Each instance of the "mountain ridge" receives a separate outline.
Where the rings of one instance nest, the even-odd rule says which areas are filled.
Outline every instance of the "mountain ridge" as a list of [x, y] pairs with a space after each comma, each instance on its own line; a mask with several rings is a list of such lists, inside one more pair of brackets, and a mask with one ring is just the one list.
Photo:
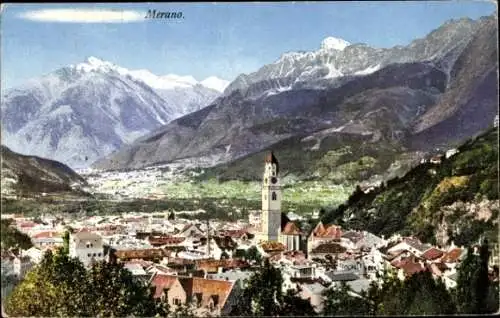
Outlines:
[[88, 196], [84, 190], [88, 185], [86, 180], [65, 164], [52, 160], [35, 156], [25, 156], [12, 151], [7, 146], [1, 145], [1, 157], [2, 195], [13, 195], [18, 196], [41, 195], [44, 193], [69, 193], [81, 196]]
[[[171, 75], [159, 77], [147, 71], [132, 71], [94, 57], [89, 57], [85, 62], [60, 68], [37, 79], [30, 80], [18, 87], [7, 90], [3, 95], [1, 107], [2, 119], [2, 143], [17, 152], [39, 156], [61, 161], [76, 168], [86, 167], [91, 163], [144, 135], [153, 129], [185, 114], [201, 108], [220, 95], [219, 91], [206, 87], [191, 78]], [[224, 85], [224, 82], [216, 78], [209, 78], [213, 85]], [[156, 87], [151, 87], [152, 82]]]
[[[367, 74], [343, 76], [322, 86], [317, 86], [318, 80], [313, 80], [307, 85], [296, 85], [290, 88], [285, 87], [299, 78], [300, 74], [285, 78], [273, 78], [274, 64], [264, 66], [253, 75], [265, 72], [270, 79], [254, 83], [247, 81], [247, 75], [241, 75], [247, 82], [245, 88], [232, 89], [241, 81], [237, 78], [229, 85], [225, 92], [205, 109], [182, 117], [148, 135], [129, 147], [95, 163], [94, 167], [100, 169], [139, 168], [156, 164], [184, 160], [196, 166], [204, 162], [209, 166], [223, 165], [259, 152], [279, 142], [305, 134], [304, 138], [321, 130], [330, 131], [331, 136], [342, 134], [354, 134], [371, 136], [369, 143], [386, 142], [395, 142], [402, 148], [410, 147], [412, 152], [421, 150], [430, 151], [439, 144], [440, 134], [430, 132], [425, 139], [425, 143], [416, 147], [418, 139], [413, 128], [421, 116], [429, 116], [429, 110], [447, 94], [456, 90], [453, 83], [461, 80], [456, 73], [458, 63], [463, 63], [463, 73], [473, 73], [474, 64], [466, 61], [473, 61], [476, 55], [484, 53], [470, 48], [480, 44], [485, 50], [484, 55], [497, 56], [497, 48], [488, 36], [495, 16], [475, 21], [466, 18], [450, 22], [433, 31], [426, 38], [414, 40], [408, 47], [395, 47], [391, 54], [402, 53], [394, 63], [375, 68]], [[494, 118], [476, 118], [473, 127], [458, 137], [462, 138], [486, 128]], [[359, 45], [349, 45], [341, 50], [332, 51], [351, 54], [355, 57], [359, 47], [375, 52], [379, 50]], [[490, 113], [496, 108], [489, 98], [482, 107]], [[475, 87], [476, 76], [465, 81], [462, 87]], [[496, 84], [496, 78], [486, 77], [487, 89]], [[492, 69], [498, 69], [497, 61], [487, 60], [486, 64]], [[469, 90], [471, 98], [481, 95], [478, 90]], [[271, 130], [255, 129], [267, 122]], [[485, 76], [485, 67], [474, 72]], [[303, 54], [306, 58], [315, 54], [309, 52]], [[423, 56], [419, 62], [411, 60]], [[364, 64], [355, 62], [357, 68]], [[489, 90], [489, 95], [494, 95], [494, 91]], [[294, 56], [289, 54], [285, 60]], [[444, 145], [449, 141], [445, 138]]]

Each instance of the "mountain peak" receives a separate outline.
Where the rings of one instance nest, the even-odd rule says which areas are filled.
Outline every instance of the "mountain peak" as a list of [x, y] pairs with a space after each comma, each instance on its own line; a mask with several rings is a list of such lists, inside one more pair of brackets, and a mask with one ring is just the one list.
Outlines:
[[108, 62], [94, 56], [90, 56], [85, 59], [86, 64], [87, 63], [93, 65], [102, 65], [113, 64], [109, 62]]
[[346, 47], [350, 45], [350, 43], [340, 38], [331, 37], [327, 37], [322, 41], [321, 45], [321, 49], [326, 50], [332, 50], [332, 49], [341, 51], [345, 49]]
[[199, 83], [206, 87], [213, 89], [220, 92], [223, 92], [230, 82], [226, 80], [218, 78], [219, 77], [214, 76], [210, 76]]
[[101, 59], [94, 56], [90, 56], [85, 59], [83, 63], [80, 63], [75, 66], [74, 66], [77, 70], [87, 72], [95, 71], [106, 72], [113, 71], [111, 70], [118, 71], [123, 70], [123, 69], [110, 62]]

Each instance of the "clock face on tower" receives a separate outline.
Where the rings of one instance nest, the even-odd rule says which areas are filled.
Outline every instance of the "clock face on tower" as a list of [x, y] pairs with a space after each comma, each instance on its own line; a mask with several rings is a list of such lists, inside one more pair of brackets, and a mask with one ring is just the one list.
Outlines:
[[277, 182], [277, 178], [276, 177], [272, 177], [271, 180], [272, 184], [275, 184]]

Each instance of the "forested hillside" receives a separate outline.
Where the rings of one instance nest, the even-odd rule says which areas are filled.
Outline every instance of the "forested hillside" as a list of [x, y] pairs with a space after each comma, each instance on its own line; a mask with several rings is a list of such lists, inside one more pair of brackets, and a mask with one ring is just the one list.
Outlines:
[[492, 242], [497, 242], [499, 201], [498, 186], [498, 128], [492, 128], [486, 132], [469, 140], [457, 149], [458, 153], [448, 158], [443, 156], [440, 163], [427, 162], [419, 165], [408, 172], [404, 177], [392, 179], [367, 194], [358, 187], [347, 202], [335, 209], [322, 214], [323, 222], [336, 222], [348, 228], [363, 229], [376, 234], [388, 236], [398, 232], [404, 235], [415, 234], [425, 241], [440, 244], [446, 244], [452, 241], [459, 245], [468, 245], [484, 235]]

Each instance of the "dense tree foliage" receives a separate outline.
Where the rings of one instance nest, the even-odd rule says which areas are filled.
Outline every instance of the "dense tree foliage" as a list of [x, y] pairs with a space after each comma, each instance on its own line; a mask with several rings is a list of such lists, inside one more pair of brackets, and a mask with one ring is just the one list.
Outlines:
[[435, 279], [429, 271], [419, 272], [402, 281], [393, 273], [386, 272], [383, 276], [380, 284], [373, 282], [368, 290], [356, 296], [349, 287], [344, 284], [338, 287], [330, 288], [325, 292], [323, 315], [352, 315], [356, 316], [369, 315], [441, 315], [464, 314], [489, 314], [497, 312], [499, 307], [499, 283], [490, 280], [488, 276], [488, 268], [487, 264], [489, 255], [487, 242], [486, 241], [475, 255], [470, 248], [466, 257], [461, 263], [458, 269], [458, 280], [456, 289], [447, 290], [441, 279]]
[[70, 231], [68, 230], [66, 230], [63, 235], [63, 244], [62, 253], [69, 255], [70, 236]]
[[368, 300], [362, 297], [357, 297], [353, 296], [349, 293], [351, 289], [344, 283], [338, 288], [330, 288], [326, 290], [324, 295], [325, 299], [323, 311], [323, 315], [327, 316], [340, 315], [342, 316], [347, 315], [347, 316], [354, 315], [364, 315], [370, 312], [370, 304]]
[[9, 296], [6, 303], [6, 312], [12, 316], [43, 316], [47, 317], [64, 316], [126, 316], [130, 315], [141, 316], [147, 316], [164, 315], [169, 307], [155, 301], [148, 286], [136, 281], [128, 270], [117, 264], [99, 262], [93, 265], [88, 272], [77, 258], [71, 258], [61, 250], [55, 253], [47, 252], [39, 265], [35, 266]]
[[454, 294], [459, 313], [464, 314], [482, 314], [496, 312], [499, 306], [498, 287], [498, 282], [490, 282], [488, 272], [488, 262], [489, 256], [488, 241], [484, 240], [479, 249], [478, 253], [474, 253], [472, 249], [469, 248], [466, 256], [459, 266], [457, 284]]
[[250, 261], [254, 261], [258, 263], [261, 263], [262, 259], [262, 257], [260, 253], [256, 247], [254, 246], [251, 247], [245, 251], [241, 252], [239, 252], [240, 256], [242, 254], [244, 258], [245, 258]]
[[231, 313], [232, 316], [310, 316], [315, 314], [313, 309], [309, 302], [300, 298], [295, 291], [288, 291], [284, 294], [282, 289], [283, 279], [280, 269], [273, 267], [267, 259], [266, 259], [261, 270], [252, 275], [246, 285], [239, 297], [237, 304]]
[[29, 236], [21, 232], [16, 228], [12, 226], [13, 219], [1, 219], [1, 247], [2, 251], [4, 251], [13, 248], [19, 248], [24, 250], [28, 249], [33, 246], [32, 242]]
[[321, 218], [324, 224], [332, 222], [353, 229], [366, 230], [375, 234], [389, 236], [399, 232], [404, 235], [415, 233], [423, 242], [436, 243], [436, 228], [443, 222], [451, 229], [456, 229], [448, 235], [452, 240], [457, 239], [464, 245], [469, 245], [478, 240], [480, 236], [487, 235], [493, 240], [498, 241], [498, 224], [488, 221], [471, 219], [466, 222], [459, 222], [462, 218], [466, 217], [468, 213], [457, 211], [452, 215], [445, 215], [442, 208], [457, 202], [479, 203], [485, 200], [498, 200], [498, 129], [493, 129], [470, 140], [458, 149], [458, 153], [448, 159], [443, 157], [440, 164], [426, 163], [416, 166], [401, 178], [395, 178], [368, 193], [363, 193], [360, 188], [356, 188], [347, 201], [335, 209], [325, 212]]
[[66, 255], [59, 253], [53, 254], [49, 251], [44, 256], [40, 264], [30, 271], [23, 280], [13, 291], [7, 299], [6, 308], [7, 313], [11, 316], [43, 316], [47, 317], [62, 316], [88, 316], [87, 305], [85, 294], [87, 290], [86, 283], [86, 271], [81, 262], [76, 259], [71, 259]]

